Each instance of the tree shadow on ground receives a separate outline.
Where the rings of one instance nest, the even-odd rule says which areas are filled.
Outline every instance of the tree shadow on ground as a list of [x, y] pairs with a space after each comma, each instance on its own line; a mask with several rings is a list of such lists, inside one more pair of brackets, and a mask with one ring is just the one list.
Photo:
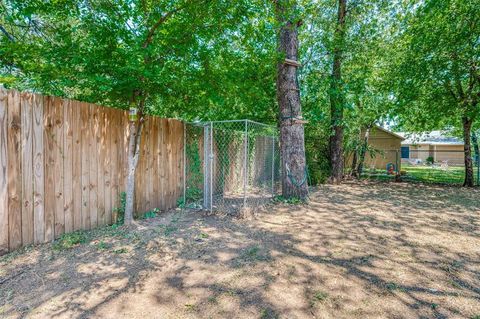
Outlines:
[[4, 317], [92, 317], [115, 318], [153, 317], [274, 318], [278, 317], [299, 318], [311, 317], [354, 318], [378, 317], [389, 318], [423, 318], [472, 317], [480, 313], [480, 243], [477, 192], [452, 188], [369, 183], [337, 186], [323, 186], [312, 194], [310, 204], [297, 206], [281, 205], [267, 207], [252, 220], [235, 220], [230, 217], [208, 216], [194, 212], [172, 213], [161, 218], [141, 222], [136, 231], [114, 231], [94, 237], [91, 243], [57, 253], [46, 245], [13, 259], [2, 277], [8, 279], [0, 284], [0, 306]]

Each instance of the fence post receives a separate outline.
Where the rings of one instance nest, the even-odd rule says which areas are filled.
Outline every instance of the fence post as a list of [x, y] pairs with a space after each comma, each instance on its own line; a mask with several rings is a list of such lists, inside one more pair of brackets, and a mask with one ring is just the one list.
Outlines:
[[183, 130], [184, 128], [183, 137], [183, 206], [186, 207], [186, 177], [187, 179], [186, 172], [186, 160], [187, 162], [186, 153], [186, 123], [184, 120], [183, 124], [184, 124]]
[[271, 180], [272, 192], [272, 197], [275, 197], [274, 178], [276, 177], [274, 175], [275, 171], [274, 166], [275, 168], [275, 136], [272, 136], [272, 168], [271, 166], [272, 172]]
[[209, 159], [210, 165], [210, 212], [214, 211], [213, 210], [213, 188], [214, 190], [213, 181], [213, 167], [214, 163], [213, 144], [213, 121], [211, 121], [210, 124], [210, 155]]
[[477, 186], [480, 186], [480, 156], [478, 153], [477, 155], [477, 182]]
[[244, 209], [246, 206], [246, 198], [247, 184], [248, 166], [247, 168], [248, 156], [248, 122], [249, 121], [245, 120], [244, 137], [244, 195], [243, 202]]

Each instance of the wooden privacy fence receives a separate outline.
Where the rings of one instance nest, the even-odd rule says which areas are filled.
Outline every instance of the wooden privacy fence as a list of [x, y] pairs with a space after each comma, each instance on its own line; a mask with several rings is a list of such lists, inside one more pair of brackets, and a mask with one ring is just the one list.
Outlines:
[[[66, 232], [93, 228], [114, 222], [114, 208], [119, 206], [119, 195], [124, 189], [126, 178], [128, 134], [128, 115], [125, 111], [82, 102], [4, 89], [0, 88], [0, 254], [29, 244], [48, 242]], [[157, 208], [163, 210], [175, 207], [177, 199], [183, 194], [183, 123], [177, 120], [149, 117], [145, 123], [141, 146], [141, 154], [136, 176], [136, 212], [143, 212]]]

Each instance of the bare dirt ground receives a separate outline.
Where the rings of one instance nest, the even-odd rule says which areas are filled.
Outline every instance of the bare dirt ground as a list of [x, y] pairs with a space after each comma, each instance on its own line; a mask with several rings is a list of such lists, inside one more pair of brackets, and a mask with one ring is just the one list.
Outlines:
[[311, 204], [294, 206], [283, 204], [270, 207], [249, 221], [189, 212], [174, 212], [158, 218], [143, 220], [136, 231], [108, 228], [87, 233], [87, 241], [72, 248], [64, 248], [49, 244], [4, 256], [0, 261], [0, 317], [57, 318], [476, 318], [480, 318], [480, 190], [392, 183], [366, 183], [321, 187], [311, 195]]

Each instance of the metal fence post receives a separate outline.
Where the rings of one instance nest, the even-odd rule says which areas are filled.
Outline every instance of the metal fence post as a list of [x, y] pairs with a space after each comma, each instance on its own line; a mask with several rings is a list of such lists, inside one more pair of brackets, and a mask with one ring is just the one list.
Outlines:
[[275, 179], [274, 173], [275, 171], [275, 136], [272, 136], [272, 156], [271, 179], [272, 193], [272, 197], [275, 197], [274, 178]]
[[480, 156], [478, 153], [476, 157], [477, 159], [477, 186], [480, 186]]
[[210, 164], [210, 212], [214, 211], [213, 210], [213, 188], [214, 190], [213, 181], [213, 167], [214, 163], [213, 144], [213, 123], [211, 120], [210, 127], [210, 156], [209, 160]]
[[246, 198], [247, 184], [248, 166], [247, 168], [248, 156], [248, 122], [249, 121], [245, 120], [244, 143], [244, 188], [243, 203], [244, 209], [246, 206]]

